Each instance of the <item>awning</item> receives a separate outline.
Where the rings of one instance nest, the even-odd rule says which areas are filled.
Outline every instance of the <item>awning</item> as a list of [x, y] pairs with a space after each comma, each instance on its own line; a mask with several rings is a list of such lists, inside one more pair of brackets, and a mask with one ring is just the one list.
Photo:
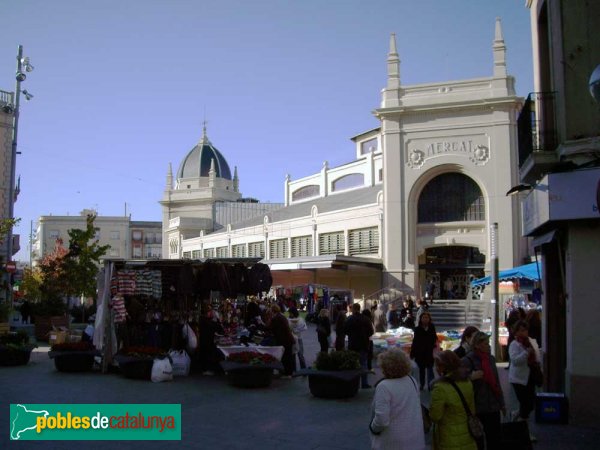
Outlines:
[[[499, 281], [504, 281], [516, 279], [525, 279], [535, 281], [539, 281], [541, 272], [541, 262], [534, 262], [507, 270], [499, 271]], [[491, 284], [491, 276], [489, 276], [471, 281], [471, 287], [473, 287]]]
[[557, 230], [553, 230], [549, 232], [537, 237], [533, 239], [532, 246], [535, 248], [537, 248], [543, 245], [543, 244], [547, 244], [553, 241], [556, 237]]
[[361, 267], [382, 270], [383, 265], [381, 259], [376, 258], [354, 257], [339, 255], [321, 255], [319, 256], [272, 259], [269, 260], [265, 259], [260, 262], [269, 265], [271, 271], [311, 270], [320, 269], [337, 269], [346, 270], [350, 267]]

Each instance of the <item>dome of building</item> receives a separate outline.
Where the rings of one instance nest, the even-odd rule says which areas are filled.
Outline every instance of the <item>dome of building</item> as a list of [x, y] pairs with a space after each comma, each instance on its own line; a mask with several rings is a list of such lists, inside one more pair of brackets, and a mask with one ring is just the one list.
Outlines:
[[229, 165], [223, 156], [212, 144], [209, 140], [206, 134], [206, 127], [204, 126], [201, 140], [187, 155], [180, 164], [177, 174], [177, 179], [188, 178], [208, 177], [211, 166], [211, 161], [214, 160], [215, 176], [219, 178], [232, 179]]

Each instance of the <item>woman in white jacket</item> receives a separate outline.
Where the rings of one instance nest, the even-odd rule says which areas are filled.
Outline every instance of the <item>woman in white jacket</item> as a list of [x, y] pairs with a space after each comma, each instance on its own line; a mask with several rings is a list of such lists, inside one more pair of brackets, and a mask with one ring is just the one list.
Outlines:
[[291, 307], [289, 310], [289, 316], [288, 320], [297, 345], [296, 348], [296, 352], [299, 360], [300, 368], [302, 369], [306, 368], [306, 364], [304, 356], [304, 348], [303, 344], [302, 333], [307, 330], [307, 324], [303, 318], [299, 317], [299, 313], [296, 307]]
[[518, 420], [527, 420], [534, 407], [535, 401], [535, 382], [531, 374], [531, 366], [542, 363], [539, 348], [535, 340], [530, 338], [528, 334], [528, 324], [524, 321], [518, 321], [513, 328], [514, 339], [509, 346], [509, 354], [511, 363], [509, 369], [509, 381], [512, 385], [520, 405]]
[[371, 432], [371, 449], [408, 450], [425, 450], [424, 432], [419, 391], [415, 380], [410, 377], [411, 367], [411, 362], [407, 355], [400, 349], [392, 349], [380, 354], [378, 362], [385, 378], [379, 382], [376, 388], [372, 408], [372, 419], [369, 427]]

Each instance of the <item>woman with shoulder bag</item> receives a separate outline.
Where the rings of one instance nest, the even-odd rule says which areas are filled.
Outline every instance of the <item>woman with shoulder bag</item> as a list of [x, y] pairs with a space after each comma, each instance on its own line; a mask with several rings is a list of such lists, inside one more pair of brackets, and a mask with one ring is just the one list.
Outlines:
[[453, 351], [447, 350], [438, 354], [435, 359], [435, 367], [441, 378], [434, 380], [429, 413], [431, 419], [434, 423], [433, 450], [477, 450], [477, 444], [471, 433], [468, 423], [472, 414], [475, 410], [473, 387], [457, 355]]

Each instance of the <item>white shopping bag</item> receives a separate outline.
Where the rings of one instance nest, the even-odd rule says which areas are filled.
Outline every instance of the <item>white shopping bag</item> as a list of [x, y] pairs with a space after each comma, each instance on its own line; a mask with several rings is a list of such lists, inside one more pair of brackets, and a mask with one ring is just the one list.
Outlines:
[[197, 337], [194, 331], [190, 325], [187, 323], [183, 325], [182, 334], [184, 339], [186, 343], [186, 348], [189, 354], [193, 354], [198, 346]]
[[154, 382], [173, 381], [173, 372], [171, 363], [169, 358], [167, 357], [159, 360], [159, 358], [154, 359], [152, 368], [151, 377], [151, 381]]
[[173, 376], [188, 376], [189, 374], [191, 364], [191, 360], [188, 354], [185, 350], [175, 351], [177, 350], [172, 350], [168, 353], [172, 361], [172, 366]]

